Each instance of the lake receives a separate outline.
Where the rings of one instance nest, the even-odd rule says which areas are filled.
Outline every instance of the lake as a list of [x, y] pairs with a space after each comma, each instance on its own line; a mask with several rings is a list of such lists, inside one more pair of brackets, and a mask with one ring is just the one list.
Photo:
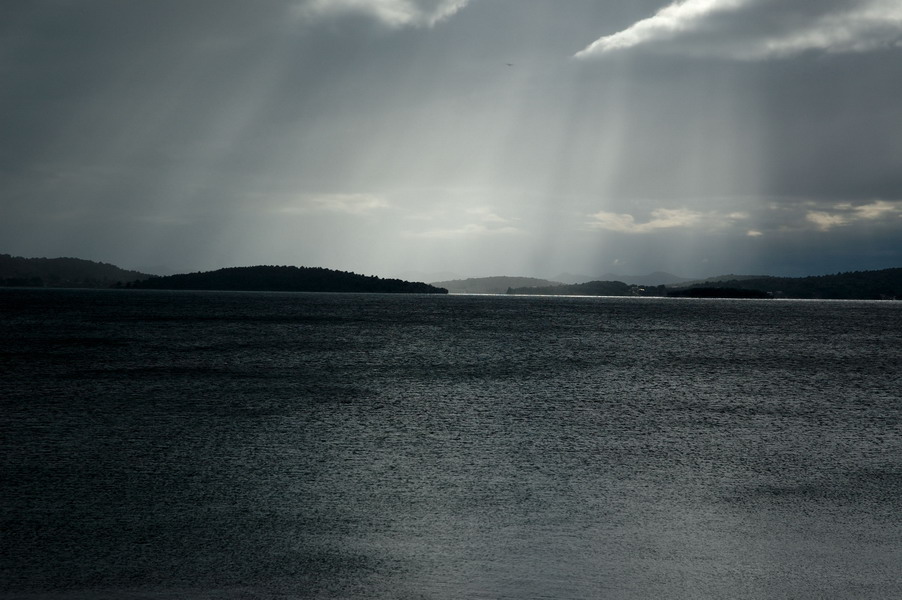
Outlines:
[[557, 598], [902, 598], [902, 302], [321, 294], [4, 289], [0, 291], [0, 424], [2, 551], [0, 597], [30, 599]]

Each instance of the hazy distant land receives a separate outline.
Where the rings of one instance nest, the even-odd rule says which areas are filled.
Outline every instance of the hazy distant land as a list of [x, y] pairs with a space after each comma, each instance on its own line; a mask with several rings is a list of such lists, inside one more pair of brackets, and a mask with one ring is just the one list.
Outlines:
[[809, 299], [902, 299], [902, 267], [875, 271], [859, 271], [829, 275], [795, 278], [763, 276], [720, 276], [687, 284], [647, 286], [616, 281], [610, 282], [595, 281], [581, 284], [514, 288], [507, 290], [507, 294], [546, 295], [660, 296], [721, 297], [763, 297]]
[[[857, 271], [829, 275], [794, 278], [782, 277], [764, 277], [733, 279], [717, 278], [717, 287], [762, 291], [776, 297], [808, 299], [902, 299], [902, 267], [872, 271]], [[700, 287], [706, 285], [702, 282], [689, 287]]]
[[539, 278], [502, 276], [463, 279], [426, 283], [382, 278], [316, 267], [272, 266], [232, 267], [213, 271], [179, 274], [162, 277], [119, 268], [110, 264], [74, 258], [25, 258], [0, 253], [0, 287], [121, 288], [195, 290], [302, 291], [382, 293], [449, 293], [544, 295], [750, 297], [820, 299], [902, 299], [902, 268], [849, 272], [830, 275], [791, 278], [756, 275], [725, 275], [699, 280], [689, 280], [665, 273], [654, 273], [646, 277], [654, 281], [669, 280], [680, 282], [666, 285], [642, 281], [642, 277], [623, 277], [629, 281], [600, 280], [569, 284]]

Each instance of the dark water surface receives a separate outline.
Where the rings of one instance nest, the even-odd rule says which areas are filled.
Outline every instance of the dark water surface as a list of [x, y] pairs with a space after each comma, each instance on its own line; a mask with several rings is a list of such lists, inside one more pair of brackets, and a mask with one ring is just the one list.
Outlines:
[[44, 290], [0, 290], [0, 465], [2, 549], [0, 597], [45, 599], [120, 598], [899, 598], [902, 590], [902, 302], [866, 302], [358, 295]]

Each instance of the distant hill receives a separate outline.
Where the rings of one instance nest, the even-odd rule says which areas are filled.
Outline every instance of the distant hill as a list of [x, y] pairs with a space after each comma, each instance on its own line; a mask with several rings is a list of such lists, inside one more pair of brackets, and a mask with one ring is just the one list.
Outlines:
[[172, 275], [135, 282], [128, 287], [143, 289], [247, 291], [337, 292], [445, 294], [448, 290], [423, 283], [409, 282], [396, 279], [384, 279], [322, 268], [283, 266], [251, 266], [226, 268], [214, 271]]
[[574, 284], [585, 283], [591, 281], [620, 281], [628, 284], [649, 286], [666, 285], [670, 285], [693, 281], [692, 279], [682, 277], [664, 272], [659, 271], [646, 275], [632, 276], [607, 273], [596, 277], [566, 273], [557, 276], [554, 280], [568, 284]]
[[75, 258], [29, 258], [0, 254], [0, 286], [59, 287], [86, 288], [104, 288], [150, 278], [148, 274], [122, 269], [110, 264]]
[[507, 290], [507, 294], [532, 295], [572, 295], [595, 296], [627, 296], [638, 295], [636, 286], [632, 286], [620, 281], [592, 281], [584, 283], [569, 285], [560, 284], [551, 286], [511, 288]]
[[499, 276], [496, 277], [472, 278], [437, 282], [433, 282], [432, 285], [443, 287], [452, 293], [491, 294], [505, 294], [510, 287], [542, 287], [560, 285], [559, 282], [527, 277], [517, 277]]
[[858, 271], [819, 276], [814, 276], [795, 278], [777, 277], [740, 278], [729, 280], [718, 280], [718, 286], [749, 290], [757, 290], [769, 293], [775, 297], [810, 299], [902, 299], [902, 267], [873, 271]]

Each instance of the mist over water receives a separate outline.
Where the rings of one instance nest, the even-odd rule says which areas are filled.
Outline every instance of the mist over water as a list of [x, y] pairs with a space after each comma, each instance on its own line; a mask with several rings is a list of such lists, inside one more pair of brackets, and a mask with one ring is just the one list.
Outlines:
[[0, 595], [5, 598], [773, 598], [902, 596], [902, 391], [902, 303], [882, 302], [429, 296], [34, 290], [0, 290], [2, 552]]

